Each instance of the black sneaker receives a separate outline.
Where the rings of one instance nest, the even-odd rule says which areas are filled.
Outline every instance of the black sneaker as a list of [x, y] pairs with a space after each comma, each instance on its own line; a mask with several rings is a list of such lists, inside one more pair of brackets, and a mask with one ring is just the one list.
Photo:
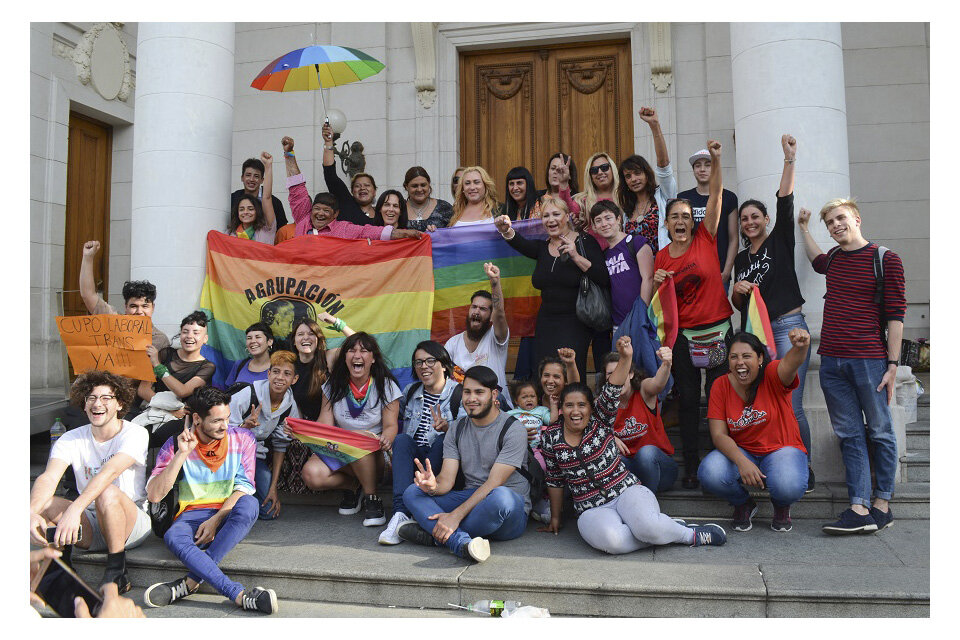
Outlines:
[[379, 526], [386, 523], [384, 508], [382, 500], [379, 496], [375, 495], [368, 495], [363, 498], [365, 517], [363, 521], [363, 526]]
[[195, 592], [188, 589], [186, 575], [184, 577], [173, 581], [162, 583], [157, 583], [149, 587], [144, 594], [144, 602], [147, 606], [156, 608], [168, 605], [189, 595]]
[[839, 519], [835, 522], [823, 525], [822, 529], [824, 533], [831, 535], [844, 535], [851, 534], [872, 533], [878, 531], [878, 526], [871, 514], [861, 515], [849, 508], [840, 514]]
[[360, 486], [355, 490], [342, 490], [343, 497], [339, 506], [338, 513], [341, 515], [352, 515], [357, 514], [360, 510], [363, 497], [363, 493]]
[[758, 507], [753, 498], [749, 498], [747, 502], [734, 508], [734, 513], [732, 519], [732, 527], [735, 531], [744, 532], [751, 530], [752, 526], [752, 519], [758, 511]]
[[417, 544], [427, 546], [434, 546], [436, 542], [433, 536], [421, 527], [414, 519], [399, 526], [396, 534], [403, 540]]
[[272, 614], [278, 612], [278, 603], [276, 593], [271, 589], [264, 589], [261, 587], [254, 587], [253, 589], [245, 590], [241, 595], [241, 606], [243, 610], [247, 610], [258, 611], [267, 614]]
[[778, 532], [788, 532], [792, 530], [792, 522], [790, 514], [790, 506], [780, 507], [774, 505], [774, 515], [771, 524], [771, 529]]
[[870, 513], [877, 525], [877, 532], [893, 525], [893, 519], [892, 510], [888, 505], [888, 511], [884, 512], [875, 507], [870, 507]]
[[692, 526], [694, 533], [694, 541], [692, 546], [705, 546], [709, 545], [716, 546], [721, 546], [726, 542], [727, 538], [725, 531], [721, 526], [712, 523], [702, 525]]
[[815, 488], [815, 476], [812, 467], [808, 467], [808, 484], [804, 494], [807, 494], [813, 492]]

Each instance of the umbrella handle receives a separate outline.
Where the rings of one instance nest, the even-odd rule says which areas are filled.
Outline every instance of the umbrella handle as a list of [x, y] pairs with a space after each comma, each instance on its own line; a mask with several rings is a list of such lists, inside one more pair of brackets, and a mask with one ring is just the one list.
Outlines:
[[318, 79], [318, 84], [320, 87], [319, 91], [321, 98], [322, 107], [325, 115], [325, 124], [329, 124], [329, 118], [326, 111], [324, 98], [323, 97], [323, 88], [322, 83], [320, 80], [319, 67], [319, 63], [314, 64]]

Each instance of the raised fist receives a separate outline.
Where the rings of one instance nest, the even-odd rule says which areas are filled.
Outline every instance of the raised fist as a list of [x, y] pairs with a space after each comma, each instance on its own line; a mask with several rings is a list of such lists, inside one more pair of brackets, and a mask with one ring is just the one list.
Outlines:
[[791, 160], [795, 159], [797, 148], [797, 142], [795, 138], [788, 134], [784, 134], [781, 139], [785, 160]]
[[273, 159], [272, 155], [266, 151], [262, 151], [260, 155], [260, 159], [266, 167], [271, 164]]
[[100, 247], [100, 241], [92, 240], [84, 243], [82, 251], [82, 254], [84, 257], [93, 256], [99, 251]]
[[506, 215], [502, 215], [497, 217], [494, 221], [495, 226], [501, 235], [505, 234], [512, 228], [512, 224], [510, 218]]
[[716, 140], [709, 140], [707, 144], [707, 148], [712, 158], [716, 159], [721, 156], [721, 150], [722, 146], [720, 142]]
[[808, 227], [808, 224], [811, 217], [811, 211], [805, 208], [801, 207], [798, 214], [798, 225], [802, 230], [806, 231]]
[[799, 327], [789, 330], [788, 337], [791, 343], [794, 347], [801, 348], [808, 346], [810, 343], [810, 334], [805, 330]]
[[288, 153], [293, 151], [294, 147], [294, 139], [288, 136], [284, 136], [281, 140], [281, 144], [284, 152]]
[[649, 107], [643, 106], [639, 111], [640, 118], [649, 125], [659, 124], [657, 113], [653, 107]]
[[632, 359], [633, 351], [632, 342], [630, 336], [624, 335], [617, 339], [616, 348], [621, 360], [628, 360]]

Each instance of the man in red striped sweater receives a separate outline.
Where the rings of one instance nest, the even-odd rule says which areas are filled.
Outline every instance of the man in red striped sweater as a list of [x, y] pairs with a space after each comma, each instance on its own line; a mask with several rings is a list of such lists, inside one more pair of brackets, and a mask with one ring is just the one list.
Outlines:
[[[824, 254], [807, 230], [811, 212], [801, 208], [798, 219], [807, 255], [816, 271], [827, 277], [819, 353], [821, 357], [820, 381], [833, 428], [840, 441], [841, 453], [845, 467], [850, 507], [842, 513], [837, 521], [823, 526], [823, 532], [834, 535], [876, 532], [892, 524], [893, 517], [889, 505], [893, 492], [898, 453], [889, 404], [893, 396], [906, 307], [903, 267], [900, 257], [890, 250], [882, 254], [882, 280], [878, 280], [875, 265], [880, 247], [862, 237], [860, 210], [853, 200], [835, 199], [825, 204], [819, 215], [839, 247]], [[873, 466], [877, 487], [872, 492], [868, 440], [873, 446]]]

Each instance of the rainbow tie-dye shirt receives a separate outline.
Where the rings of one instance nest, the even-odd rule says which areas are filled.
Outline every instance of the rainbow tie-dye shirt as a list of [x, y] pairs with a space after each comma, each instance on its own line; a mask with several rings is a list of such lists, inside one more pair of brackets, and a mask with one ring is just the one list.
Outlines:
[[[236, 490], [253, 495], [255, 490], [255, 473], [256, 441], [248, 429], [230, 427], [227, 431], [229, 449], [225, 460], [214, 473], [200, 457], [199, 449], [193, 449], [182, 466], [182, 477], [179, 481], [179, 506], [177, 517], [186, 510], [209, 508], [219, 509], [227, 498]], [[170, 437], [157, 455], [155, 466], [151, 474], [151, 478], [161, 473], [175, 455], [177, 447], [176, 438]]]

